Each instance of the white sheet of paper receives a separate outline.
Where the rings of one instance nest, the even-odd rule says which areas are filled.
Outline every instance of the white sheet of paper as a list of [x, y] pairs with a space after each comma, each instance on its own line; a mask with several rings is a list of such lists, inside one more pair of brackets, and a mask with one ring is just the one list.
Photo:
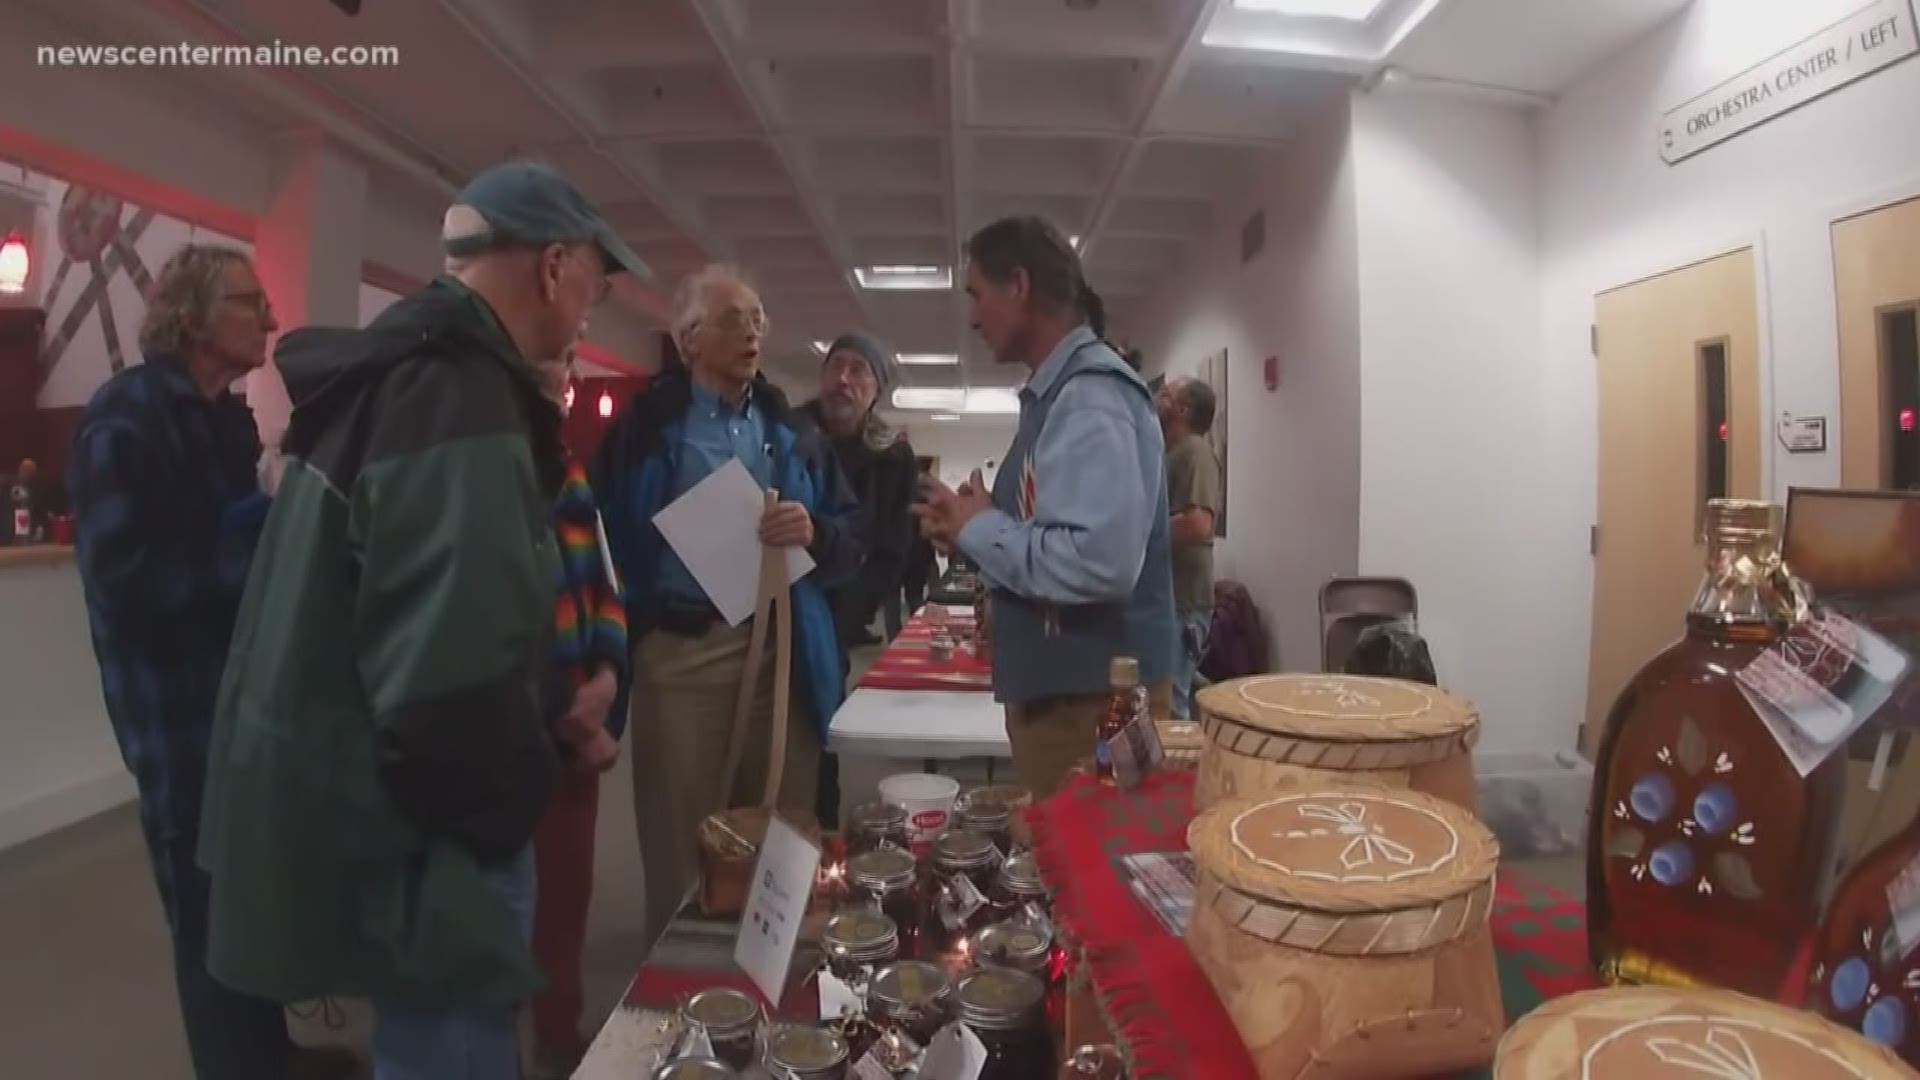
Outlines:
[[[738, 458], [731, 459], [655, 515], [654, 523], [729, 625], [737, 627], [755, 613], [762, 546], [758, 537], [758, 526], [765, 510], [765, 493]], [[806, 575], [816, 565], [803, 548], [786, 548], [789, 585]]]
[[777, 816], [770, 823], [756, 863], [753, 880], [734, 950], [735, 961], [776, 1008], [780, 1002], [821, 860], [821, 849]]

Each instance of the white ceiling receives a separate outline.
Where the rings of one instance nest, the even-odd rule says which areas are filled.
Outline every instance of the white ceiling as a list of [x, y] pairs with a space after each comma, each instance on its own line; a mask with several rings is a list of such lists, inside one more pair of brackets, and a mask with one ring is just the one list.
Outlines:
[[[1365, 69], [1202, 45], [1202, 37], [1230, 0], [367, 0], [354, 18], [319, 0], [19, 0], [106, 41], [123, 43], [178, 30], [187, 38], [399, 46], [400, 67], [306, 70], [311, 92], [440, 176], [459, 177], [511, 154], [545, 156], [598, 202], [661, 278], [633, 307], [657, 323], [673, 282], [712, 258], [739, 262], [762, 289], [774, 329], [772, 356], [793, 372], [808, 370], [808, 343], [856, 326], [874, 330], [901, 352], [966, 352], [965, 369], [911, 368], [908, 379], [924, 384], [1007, 383], [975, 352], [961, 292], [871, 292], [854, 287], [850, 268], [878, 264], [955, 264], [966, 235], [1001, 214], [1040, 213], [1082, 240], [1090, 281], [1115, 309], [1136, 303], [1166, 280], [1190, 248], [1222, 225], [1216, 213], [1244, 193], [1262, 156], [1283, 145], [1299, 121]], [[1552, 91], [1683, 5], [1687, 0], [1434, 0], [1439, 6], [1393, 51], [1391, 62], [1431, 75]]]

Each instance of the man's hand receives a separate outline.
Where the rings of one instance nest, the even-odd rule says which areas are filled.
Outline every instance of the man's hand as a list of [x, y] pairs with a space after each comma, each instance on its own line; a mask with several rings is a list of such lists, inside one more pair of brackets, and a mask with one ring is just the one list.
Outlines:
[[974, 517], [993, 508], [993, 503], [980, 471], [976, 469], [957, 492], [936, 479], [927, 478], [921, 488], [922, 500], [912, 510], [920, 520], [922, 533], [943, 553], [951, 555], [959, 534]]
[[763, 544], [779, 547], [806, 547], [811, 545], [814, 539], [814, 528], [811, 515], [802, 503], [782, 501], [765, 511], [760, 526], [760, 538]]
[[617, 678], [611, 666], [602, 663], [591, 678], [576, 691], [564, 722], [570, 742], [582, 738], [596, 730], [602, 730], [617, 693]]

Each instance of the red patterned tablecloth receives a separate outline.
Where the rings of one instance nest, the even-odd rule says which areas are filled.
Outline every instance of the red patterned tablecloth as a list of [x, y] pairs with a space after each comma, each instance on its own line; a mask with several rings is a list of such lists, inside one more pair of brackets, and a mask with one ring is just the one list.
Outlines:
[[948, 616], [948, 626], [955, 645], [950, 658], [939, 661], [929, 654], [933, 627], [924, 609], [911, 618], [898, 637], [888, 645], [857, 684], [859, 688], [892, 690], [984, 692], [991, 689], [991, 667], [990, 658], [974, 656], [972, 636], [973, 619], [970, 614]]
[[[1082, 774], [1030, 813], [1042, 873], [1054, 895], [1054, 915], [1090, 981], [1136, 1080], [1252, 1080], [1254, 1067], [1222, 1004], [1181, 938], [1175, 936], [1136, 898], [1114, 863], [1117, 856], [1145, 852], [1185, 850], [1185, 833], [1192, 816], [1192, 772], [1177, 770], [1157, 773], [1133, 791], [1104, 788]], [[1595, 986], [1587, 963], [1584, 906], [1562, 892], [1504, 869], [1497, 880], [1491, 919], [1504, 1002], [1511, 1021], [1548, 998]]]

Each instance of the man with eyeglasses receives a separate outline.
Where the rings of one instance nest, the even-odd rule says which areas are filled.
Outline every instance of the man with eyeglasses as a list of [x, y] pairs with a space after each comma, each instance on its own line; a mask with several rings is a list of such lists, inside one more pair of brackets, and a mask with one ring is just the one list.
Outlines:
[[112, 377], [90, 401], [74, 441], [68, 480], [76, 516], [77, 555], [108, 715], [126, 764], [137, 782], [140, 820], [172, 944], [175, 982], [196, 1077], [344, 1076], [354, 1063], [350, 1054], [293, 1049], [279, 1002], [235, 991], [210, 977], [207, 966], [208, 880], [195, 859], [217, 696], [243, 588], [267, 506], [254, 472], [262, 449], [252, 413], [230, 386], [266, 361], [268, 338], [279, 328], [249, 257], [237, 248], [187, 244], [164, 263], [152, 287], [139, 338], [145, 361]]
[[377, 1080], [519, 1080], [516, 1006], [543, 985], [529, 945], [535, 881], [530, 842], [554, 784], [558, 757], [549, 722], [566, 711], [551, 673], [560, 564], [550, 512], [564, 476], [559, 413], [544, 395], [540, 367], [564, 362], [614, 273], [646, 270], [570, 182], [538, 164], [506, 163], [479, 174], [457, 197], [442, 223], [447, 273], [361, 330], [306, 328], [284, 335], [275, 354], [295, 408], [282, 446], [287, 462], [244, 599], [215, 721], [200, 856], [213, 881], [208, 968], [231, 986], [284, 1003], [334, 996], [369, 998], [376, 1014], [373, 1047]]
[[[804, 815], [814, 810], [821, 746], [844, 691], [839, 648], [826, 591], [845, 583], [862, 565], [856, 501], [820, 435], [798, 424], [783, 395], [759, 371], [768, 323], [758, 295], [731, 269], [714, 265], [684, 282], [675, 303], [674, 341], [684, 362], [669, 364], [629, 403], [604, 439], [589, 473], [627, 593], [629, 637], [635, 644], [631, 718], [636, 818], [646, 876], [645, 932], [655, 942], [685, 899], [695, 873], [697, 827], [714, 810], [760, 804], [771, 771], [780, 770], [777, 806]], [[779, 493], [759, 523], [759, 540], [766, 545], [806, 548], [817, 566], [788, 591], [793, 613], [793, 674], [785, 756], [777, 766], [772, 760], [776, 643], [768, 642], [760, 671], [748, 670], [752, 623], [730, 627], [652, 521], [659, 511], [733, 459], [740, 462], [761, 488]], [[736, 732], [736, 699], [747, 681], [755, 688]], [[738, 740], [738, 768], [728, 776], [729, 750]]]

